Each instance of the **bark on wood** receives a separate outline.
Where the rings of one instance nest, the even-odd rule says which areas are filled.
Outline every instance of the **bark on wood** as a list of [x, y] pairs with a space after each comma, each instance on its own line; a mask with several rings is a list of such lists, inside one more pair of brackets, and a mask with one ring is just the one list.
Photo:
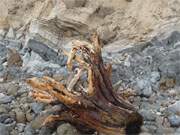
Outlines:
[[[116, 135], [130, 133], [137, 133], [141, 126], [143, 121], [142, 117], [132, 105], [121, 97], [117, 96], [117, 94], [113, 91], [113, 87], [111, 81], [111, 65], [104, 65], [101, 54], [101, 47], [96, 33], [92, 38], [92, 44], [87, 42], [75, 41], [72, 49], [70, 53], [64, 52], [68, 57], [67, 66], [69, 70], [73, 70], [73, 66], [74, 62], [78, 63], [79, 71], [75, 76], [70, 83], [65, 85], [51, 78], [46, 76], [42, 78], [32, 78], [27, 80], [27, 83], [31, 85], [35, 89], [31, 93], [32, 97], [39, 101], [49, 103], [56, 101], [63, 103], [66, 107], [66, 110], [60, 111], [58, 115], [51, 115], [45, 120], [43, 124], [47, 124], [54, 121], [66, 121], [78, 126], [80, 125], [109, 135]], [[81, 85], [82, 92], [77, 94], [73, 89], [83, 72], [86, 71], [88, 76], [87, 79], [88, 84], [87, 88], [82, 88]], [[88, 91], [86, 92], [82, 91], [85, 89]]]

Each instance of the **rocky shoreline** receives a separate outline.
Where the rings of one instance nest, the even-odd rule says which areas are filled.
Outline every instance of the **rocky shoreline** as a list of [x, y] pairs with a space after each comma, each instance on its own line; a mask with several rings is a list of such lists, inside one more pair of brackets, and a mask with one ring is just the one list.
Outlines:
[[[180, 34], [177, 30], [165, 36], [159, 37], [155, 37], [151, 40], [137, 45], [132, 45], [120, 46], [121, 40], [104, 46], [103, 51], [103, 57], [105, 62], [112, 63], [113, 67], [113, 71], [112, 80], [115, 85], [118, 81], [120, 84], [116, 89], [117, 93], [120, 93], [126, 89], [135, 94], [127, 99], [136, 106], [144, 118], [144, 123], [141, 134], [180, 134], [180, 89], [179, 85], [180, 71]], [[46, 127], [45, 126], [41, 127], [43, 119], [51, 112], [52, 106], [36, 102], [27, 94], [32, 90], [26, 83], [25, 80], [30, 77], [35, 76], [42, 77], [40, 76], [47, 75], [59, 80], [68, 76], [65, 65], [67, 59], [61, 51], [61, 48], [54, 47], [53, 43], [43, 38], [36, 35], [34, 37], [30, 36], [24, 40], [20, 40], [14, 37], [14, 32], [10, 29], [4, 38], [3, 36], [0, 41], [0, 129], [1, 135], [63, 135], [71, 135], [80, 134], [71, 124], [61, 122], [53, 124]], [[71, 39], [68, 40], [64, 40], [59, 46], [67, 50], [71, 47]], [[116, 49], [116, 44], [120, 45]], [[55, 107], [54, 109], [59, 109]]]

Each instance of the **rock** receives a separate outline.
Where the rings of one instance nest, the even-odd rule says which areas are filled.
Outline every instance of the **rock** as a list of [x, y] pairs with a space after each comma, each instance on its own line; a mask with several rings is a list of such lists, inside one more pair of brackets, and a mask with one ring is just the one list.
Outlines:
[[7, 64], [8, 67], [13, 67], [14, 66], [21, 67], [23, 62], [20, 55], [17, 50], [13, 49], [8, 49]]
[[3, 65], [0, 65], [0, 72], [2, 72], [4, 68]]
[[12, 102], [12, 100], [15, 99], [11, 96], [4, 95], [3, 93], [0, 93], [0, 104], [6, 104]]
[[57, 128], [57, 135], [78, 135], [79, 134], [76, 128], [69, 124], [70, 123], [66, 123], [61, 125]]
[[[2, 123], [2, 124], [6, 124], [7, 127], [8, 125], [10, 126], [11, 125], [12, 126], [15, 121], [14, 120], [13, 117], [10, 116], [9, 114], [2, 114], [0, 115], [0, 123]], [[12, 124], [12, 125], [11, 124]]]
[[18, 40], [8, 40], [7, 43], [7, 47], [12, 49], [16, 49], [17, 51], [21, 50], [23, 46], [22, 47], [22, 42]]
[[7, 32], [5, 29], [0, 29], [0, 35], [3, 39], [4, 38]]
[[31, 127], [34, 129], [40, 129], [42, 126], [42, 124], [45, 119], [45, 117], [46, 119], [48, 115], [41, 115], [37, 116], [34, 120], [31, 121]]
[[14, 110], [16, 115], [16, 119], [17, 123], [25, 123], [26, 122], [26, 118], [24, 112], [23, 111], [19, 109], [16, 109]]
[[21, 133], [23, 132], [26, 125], [22, 123], [17, 123], [17, 126], [16, 124], [18, 132]]
[[109, 29], [109, 27], [105, 26], [103, 27], [99, 27], [97, 30], [98, 35], [99, 35], [101, 40], [106, 43], [110, 41], [112, 38], [113, 40], [113, 36], [114, 38], [116, 33]]
[[19, 86], [18, 84], [9, 84], [9, 86], [7, 92], [9, 95], [16, 96], [18, 94]]
[[176, 131], [176, 133], [180, 133], [180, 129], [179, 127]]
[[9, 135], [9, 133], [8, 129], [5, 125], [0, 123], [0, 134], [3, 135]]
[[180, 101], [176, 101], [176, 102], [168, 107], [168, 111], [175, 114], [180, 114]]
[[153, 92], [151, 87], [147, 87], [149, 88], [144, 89], [142, 93], [142, 96], [147, 97], [147, 98], [151, 96]]
[[160, 73], [158, 72], [152, 72], [151, 75], [150, 81], [153, 83], [155, 83], [160, 80]]
[[52, 135], [51, 131], [52, 132], [50, 129], [51, 128], [46, 127], [42, 127], [39, 132], [39, 135]]
[[180, 116], [176, 115], [171, 115], [173, 116], [169, 116], [168, 119], [170, 123], [171, 126], [174, 127], [179, 127], [180, 125]]
[[64, 66], [66, 63], [67, 57], [61, 54], [62, 55], [57, 54], [59, 53], [57, 52], [53, 49], [49, 47], [45, 44], [41, 42], [40, 42], [30, 39], [27, 44], [28, 47], [33, 51], [42, 57], [43, 60], [47, 61], [51, 61], [62, 66]]
[[26, 112], [26, 118], [28, 122], [32, 121], [35, 117], [35, 114], [34, 113]]
[[18, 67], [8, 67], [10, 68], [5, 68], [5, 70], [3, 72], [3, 80], [4, 82], [7, 81], [11, 81], [9, 80], [13, 81], [11, 80], [16, 79], [18, 80], [23, 77], [24, 74], [23, 74], [22, 70]]
[[43, 103], [39, 103], [35, 102], [31, 104], [31, 109], [32, 109], [34, 113], [39, 114], [44, 108], [44, 104]]
[[140, 111], [140, 113], [143, 117], [145, 121], [155, 121], [156, 120], [155, 113], [154, 115], [151, 111], [147, 110], [144, 110], [144, 109]]
[[10, 27], [8, 32], [6, 36], [6, 37], [10, 39], [14, 39], [15, 37], [15, 33], [13, 28], [11, 27]]
[[9, 112], [8, 111], [6, 107], [7, 106], [0, 105], [0, 114], [5, 113]]
[[82, 7], [84, 4], [85, 6], [86, 0], [68, 0], [64, 1], [64, 2], [66, 6], [66, 8], [70, 9], [76, 7]]
[[0, 45], [0, 58], [2, 61], [2, 58], [6, 57], [7, 53], [7, 49], [5, 45], [1, 44]]
[[165, 90], [175, 87], [176, 83], [176, 79], [172, 78], [162, 78], [160, 81], [160, 88], [161, 90]]
[[[88, 25], [88, 19], [90, 19], [91, 15], [93, 15], [98, 8], [98, 5], [93, 5], [95, 6], [89, 7], [76, 8], [70, 9], [66, 9], [59, 14], [58, 15], [56, 11], [52, 11], [51, 15], [48, 17], [52, 19], [52, 20], [54, 19], [57, 25], [60, 30], [65, 32], [70, 30], [71, 31], [73, 36], [81, 35], [85, 35], [88, 34], [89, 29], [91, 29], [91, 27], [92, 26]], [[57, 9], [58, 7], [60, 5], [57, 5]]]
[[24, 129], [24, 135], [34, 135], [35, 134], [35, 130], [29, 125], [27, 125]]
[[151, 96], [153, 92], [152, 89], [151, 85], [149, 81], [144, 79], [142, 80], [137, 79], [137, 88], [136, 88], [138, 91], [137, 90], [138, 94], [139, 94], [143, 96], [148, 98], [149, 97]]
[[57, 71], [61, 70], [61, 66], [57, 64], [55, 64], [50, 61], [46, 61], [41, 58], [37, 53], [33, 52], [32, 51], [30, 55], [25, 55], [27, 56], [23, 57], [24, 64], [23, 62], [23, 71], [29, 74], [30, 74], [41, 77], [41, 76], [46, 75], [51, 76], [52, 74], [56, 74], [56, 70]]
[[22, 134], [20, 133], [15, 129], [13, 129], [10, 133], [10, 135], [17, 135]]

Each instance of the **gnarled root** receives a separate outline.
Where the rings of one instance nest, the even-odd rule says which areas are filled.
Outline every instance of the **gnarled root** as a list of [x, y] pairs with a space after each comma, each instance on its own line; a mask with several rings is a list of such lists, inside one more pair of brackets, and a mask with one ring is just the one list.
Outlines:
[[[47, 124], [56, 120], [61, 121], [61, 120], [70, 122], [76, 125], [83, 125], [90, 128], [106, 134], [113, 135], [124, 134], [128, 132], [135, 133], [139, 130], [143, 120], [141, 116], [131, 104], [126, 101], [121, 97], [118, 97], [116, 93], [114, 93], [112, 84], [110, 79], [111, 77], [111, 65], [105, 65], [102, 60], [101, 53], [101, 47], [97, 35], [93, 35], [92, 44], [86, 42], [82, 42], [78, 41], [74, 42], [74, 46], [72, 49], [70, 54], [65, 51], [64, 52], [69, 58], [67, 64], [68, 69], [73, 71], [73, 62], [77, 62], [79, 66], [79, 70], [75, 76], [70, 83], [65, 85], [53, 79], [48, 77], [38, 78], [33, 78], [26, 80], [34, 89], [31, 95], [37, 100], [43, 102], [50, 103], [56, 101], [58, 101], [62, 103], [66, 106], [66, 110], [60, 111], [58, 115], [48, 117], [43, 124]], [[88, 87], [80, 87], [83, 91], [84, 89], [88, 91], [79, 94], [75, 93], [74, 87], [82, 75], [83, 72], [86, 72], [88, 76], [86, 80], [88, 83]]]

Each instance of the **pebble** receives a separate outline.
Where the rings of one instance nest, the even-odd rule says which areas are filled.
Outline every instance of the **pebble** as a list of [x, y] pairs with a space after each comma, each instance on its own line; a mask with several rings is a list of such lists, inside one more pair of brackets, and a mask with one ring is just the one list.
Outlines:
[[8, 111], [6, 107], [1, 105], [0, 106], [0, 114], [3, 113], [7, 113]]
[[6, 37], [10, 39], [14, 39], [15, 37], [15, 33], [13, 28], [11, 27], [10, 27], [8, 32], [6, 36]]
[[32, 121], [35, 117], [35, 114], [33, 113], [27, 112], [26, 114], [26, 118], [28, 122]]
[[44, 127], [41, 128], [39, 132], [39, 135], [53, 135], [51, 134], [52, 130], [51, 132], [50, 128], [44, 126]]
[[5, 125], [0, 123], [0, 135], [10, 135], [8, 130], [6, 126]]
[[137, 87], [137, 92], [138, 94], [144, 96], [142, 97], [147, 97], [147, 98], [151, 96], [153, 93], [152, 88], [149, 82], [149, 80], [142, 79], [142, 80], [137, 79], [137, 85], [136, 83]]
[[143, 89], [142, 94], [142, 96], [149, 98], [153, 93], [153, 92], [151, 87], [146, 87], [148, 88]]
[[160, 80], [160, 73], [158, 72], [152, 72], [151, 75], [150, 81], [153, 83], [155, 83]]
[[148, 110], [144, 110], [144, 109], [140, 111], [140, 113], [143, 117], [145, 121], [155, 121], [156, 119], [156, 118], [155, 114]]
[[173, 116], [169, 116], [168, 119], [170, 123], [171, 126], [174, 127], [179, 127], [180, 125], [180, 116], [174, 115]]
[[25, 113], [23, 111], [19, 109], [15, 109], [16, 119], [17, 123], [25, 123], [26, 121]]
[[33, 112], [37, 114], [41, 112], [44, 108], [44, 104], [42, 103], [35, 102], [31, 104], [31, 108], [33, 111]]
[[8, 96], [2, 93], [0, 93], [0, 104], [6, 104], [12, 102], [12, 101], [14, 98], [12, 96]]
[[23, 132], [26, 125], [22, 123], [17, 123], [17, 126], [16, 124], [18, 132], [21, 132], [19, 133]]
[[57, 128], [57, 135], [79, 135], [79, 134], [76, 128], [69, 124], [70, 123], [66, 123], [61, 125]]
[[40, 129], [42, 127], [42, 123], [44, 122], [45, 118], [47, 118], [47, 115], [41, 115], [37, 116], [34, 120], [31, 121], [31, 125], [33, 129]]
[[24, 135], [35, 135], [35, 130], [29, 125], [27, 125], [24, 129]]
[[9, 95], [16, 96], [18, 92], [19, 86], [16, 84], [10, 84], [10, 86], [8, 88], [7, 92]]
[[176, 131], [176, 132], [180, 134], [180, 126]]
[[168, 111], [175, 114], [180, 114], [180, 101], [176, 101], [176, 102], [168, 107]]

